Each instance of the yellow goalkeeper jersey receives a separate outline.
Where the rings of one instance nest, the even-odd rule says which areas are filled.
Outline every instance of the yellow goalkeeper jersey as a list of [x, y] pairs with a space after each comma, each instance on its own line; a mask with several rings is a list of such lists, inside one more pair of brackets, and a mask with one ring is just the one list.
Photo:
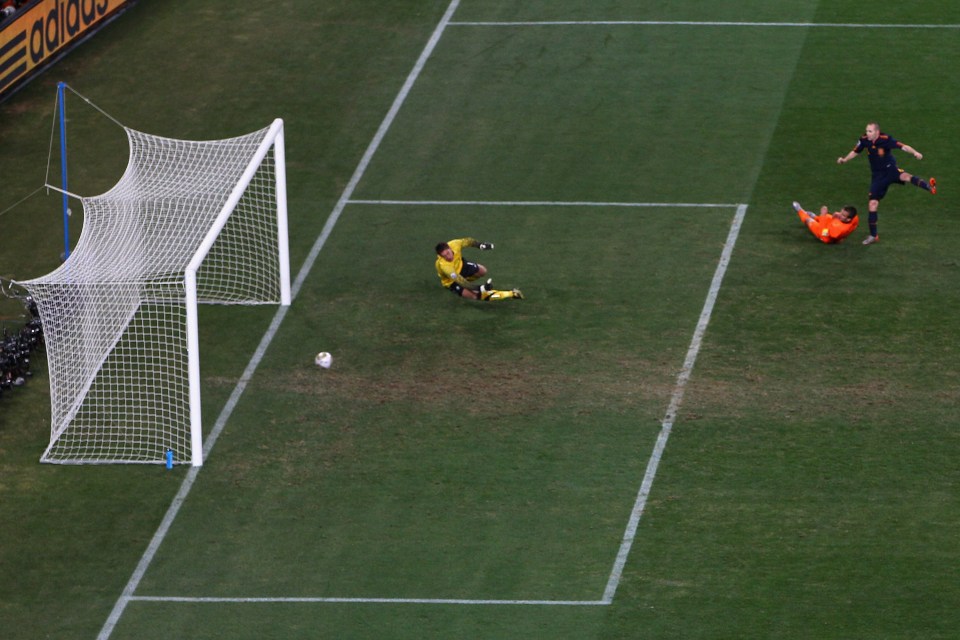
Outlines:
[[480, 245], [475, 239], [468, 237], [459, 239], [451, 240], [447, 243], [453, 252], [453, 260], [449, 261], [438, 255], [436, 261], [436, 270], [444, 287], [450, 287], [455, 281], [465, 286], [469, 283], [460, 274], [463, 264], [462, 251], [464, 247], [475, 247]]

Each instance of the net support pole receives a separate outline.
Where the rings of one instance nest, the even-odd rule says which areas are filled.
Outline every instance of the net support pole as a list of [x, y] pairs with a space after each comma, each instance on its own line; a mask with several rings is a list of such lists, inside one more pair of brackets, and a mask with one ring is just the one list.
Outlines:
[[191, 465], [198, 467], [203, 465], [203, 455], [200, 382], [198, 304], [196, 273], [196, 268], [188, 268], [184, 273], [185, 295], [189, 399], [190, 426], [191, 442]]
[[62, 193], [63, 223], [64, 251], [64, 260], [69, 259], [70, 251], [69, 228], [69, 219], [70, 215], [68, 195], [67, 196], [68, 186], [67, 153], [65, 103], [65, 92], [66, 84], [60, 81], [57, 86], [60, 138], [61, 171]]

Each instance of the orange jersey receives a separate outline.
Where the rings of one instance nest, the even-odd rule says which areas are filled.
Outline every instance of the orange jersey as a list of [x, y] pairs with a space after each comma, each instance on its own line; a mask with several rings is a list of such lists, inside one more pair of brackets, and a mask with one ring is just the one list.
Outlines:
[[800, 216], [808, 228], [819, 240], [825, 243], [836, 243], [852, 233], [857, 227], [859, 223], [859, 219], [856, 215], [848, 222], [844, 222], [837, 218], [834, 213], [826, 213], [813, 216], [801, 211]]

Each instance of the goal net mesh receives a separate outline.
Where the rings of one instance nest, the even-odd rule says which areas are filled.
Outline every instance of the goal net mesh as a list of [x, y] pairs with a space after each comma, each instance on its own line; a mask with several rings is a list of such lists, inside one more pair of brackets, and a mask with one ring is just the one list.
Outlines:
[[[130, 149], [128, 167], [119, 182], [104, 195], [83, 198], [84, 226], [76, 248], [65, 263], [46, 276], [22, 283], [38, 303], [47, 348], [51, 394], [51, 442], [40, 460], [53, 463], [160, 463], [171, 450], [177, 463], [192, 460], [186, 271], [199, 252], [208, 251], [196, 272], [196, 295], [199, 302], [226, 304], [280, 303], [281, 283], [275, 144], [268, 137], [275, 127], [232, 139], [202, 142], [167, 139], [126, 128]], [[243, 192], [230, 210], [237, 191]]]

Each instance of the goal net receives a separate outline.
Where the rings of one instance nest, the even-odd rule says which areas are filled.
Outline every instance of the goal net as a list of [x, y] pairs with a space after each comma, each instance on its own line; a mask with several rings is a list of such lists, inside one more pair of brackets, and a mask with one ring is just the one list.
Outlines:
[[287, 239], [283, 122], [278, 119], [268, 128], [240, 137], [213, 141], [184, 141], [155, 136], [125, 128], [131, 152], [125, 173], [113, 188], [100, 196], [82, 198], [84, 225], [76, 248], [59, 268], [41, 278], [20, 282], [37, 301], [46, 340], [51, 392], [51, 435], [41, 462], [68, 464], [97, 463], [163, 463], [171, 451], [174, 463], [202, 464], [197, 303], [238, 304], [290, 303], [289, 266]]

